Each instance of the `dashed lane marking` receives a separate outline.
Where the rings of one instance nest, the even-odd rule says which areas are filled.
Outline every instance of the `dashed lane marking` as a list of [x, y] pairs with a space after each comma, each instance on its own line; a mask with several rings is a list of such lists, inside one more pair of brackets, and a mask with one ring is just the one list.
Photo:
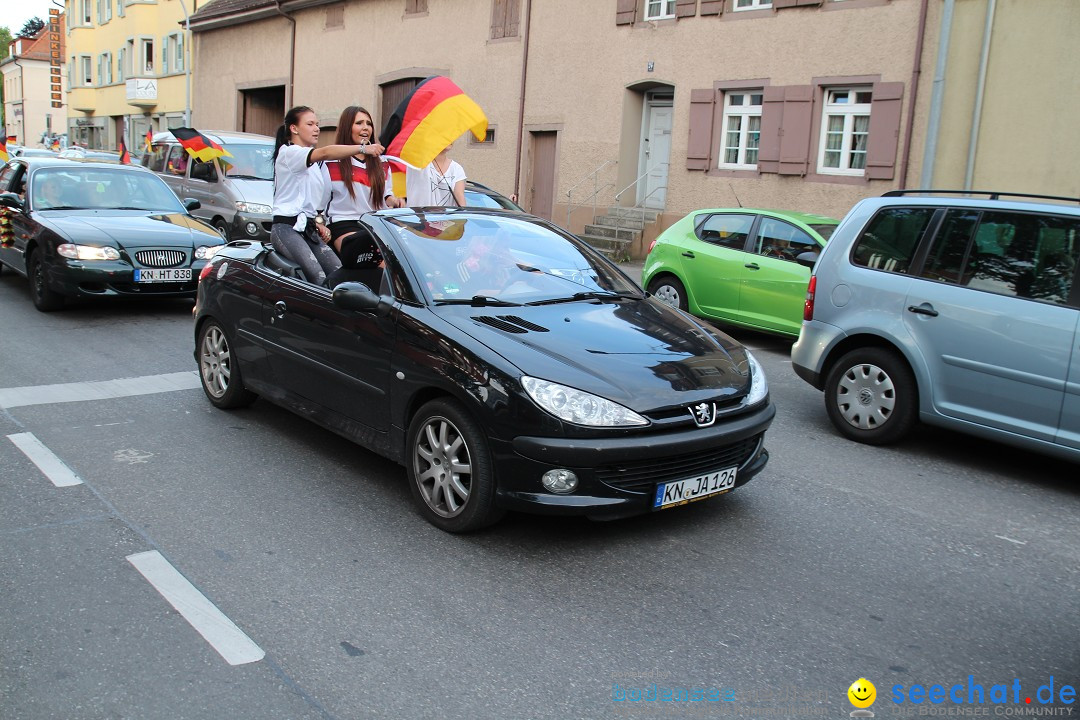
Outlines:
[[192, 627], [231, 665], [239, 665], [261, 660], [265, 655], [264, 651], [255, 643], [184, 577], [157, 551], [148, 551], [131, 555], [126, 558]]
[[47, 404], [94, 400], [101, 400], [198, 388], [201, 382], [197, 371], [181, 372], [111, 380], [82, 382], [9, 388], [0, 388], [0, 409]]
[[57, 487], [64, 487], [82, 484], [83, 482], [66, 464], [29, 431], [6, 436], [41, 470], [41, 472]]

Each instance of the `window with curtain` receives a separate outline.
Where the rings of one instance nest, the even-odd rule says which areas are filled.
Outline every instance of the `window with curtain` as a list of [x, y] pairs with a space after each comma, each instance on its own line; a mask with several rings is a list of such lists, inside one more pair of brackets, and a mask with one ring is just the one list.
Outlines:
[[865, 171], [872, 93], [870, 87], [853, 87], [849, 88], [829, 88], [825, 90], [820, 147], [818, 161], [818, 172], [824, 174], [864, 175]]
[[675, 18], [675, 0], [646, 0], [645, 16], [645, 20], [657, 20]]
[[719, 167], [723, 169], [756, 169], [761, 126], [762, 104], [762, 90], [758, 89], [725, 92], [723, 127], [723, 145], [720, 155]]

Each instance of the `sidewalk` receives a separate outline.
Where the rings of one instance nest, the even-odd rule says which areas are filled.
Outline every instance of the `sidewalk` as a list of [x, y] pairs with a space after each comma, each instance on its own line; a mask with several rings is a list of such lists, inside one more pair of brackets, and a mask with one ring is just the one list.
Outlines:
[[617, 263], [618, 266], [636, 283], [640, 284], [644, 263], [643, 259], [642, 261], [630, 261]]

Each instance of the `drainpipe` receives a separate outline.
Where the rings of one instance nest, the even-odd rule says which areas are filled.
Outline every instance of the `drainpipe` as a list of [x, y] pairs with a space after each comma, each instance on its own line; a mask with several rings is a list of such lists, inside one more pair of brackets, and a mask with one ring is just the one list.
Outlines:
[[964, 186], [964, 190], [970, 190], [972, 186], [982, 109], [991, 38], [996, 6], [996, 0], [989, 0], [979, 67], [977, 91], [972, 121]]
[[517, 146], [515, 166], [514, 192], [519, 204], [523, 203], [520, 193], [520, 179], [523, 138], [524, 112], [529, 42], [531, 31], [531, 10], [532, 0], [526, 0], [525, 25], [525, 32], [523, 44], [523, 54], [519, 96], [520, 94], [517, 136]]
[[928, 0], [922, 0], [921, 4], [913, 68], [910, 85], [911, 93], [905, 127], [904, 153], [899, 173], [900, 188], [907, 188], [907, 174], [910, 162], [912, 137], [919, 81], [921, 73], [921, 65], [927, 20]]
[[291, 24], [290, 54], [288, 84], [287, 83], [285, 103], [286, 111], [293, 106], [293, 97], [295, 66], [295, 47], [296, 25], [295, 18], [281, 10], [281, 4], [282, 0], [276, 0], [276, 8], [277, 12], [288, 20]]
[[950, 43], [951, 25], [954, 7], [954, 0], [945, 0], [941, 23], [938, 53], [927, 127], [927, 132], [919, 188], [928, 189], [933, 188], [933, 177], [942, 108], [947, 60]]
[[[190, 45], [192, 40], [190, 28], [190, 17], [184, 0], [178, 0], [185, 15], [185, 25], [186, 35], [184, 39], [185, 61], [185, 100], [184, 123], [184, 127], [191, 127], [191, 60], [193, 56]], [[195, 9], [194, 0], [193, 1], [193, 10]]]

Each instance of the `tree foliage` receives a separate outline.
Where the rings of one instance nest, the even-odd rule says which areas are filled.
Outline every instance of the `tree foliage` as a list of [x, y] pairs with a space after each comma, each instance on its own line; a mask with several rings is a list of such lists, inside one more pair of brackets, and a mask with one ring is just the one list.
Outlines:
[[46, 23], [39, 17], [34, 17], [27, 20], [20, 31], [19, 35], [26, 37], [34, 37], [45, 27]]
[[10, 44], [13, 39], [12, 35], [8, 27], [4, 26], [0, 26], [0, 59], [3, 59], [7, 57], [9, 53], [9, 48]]

